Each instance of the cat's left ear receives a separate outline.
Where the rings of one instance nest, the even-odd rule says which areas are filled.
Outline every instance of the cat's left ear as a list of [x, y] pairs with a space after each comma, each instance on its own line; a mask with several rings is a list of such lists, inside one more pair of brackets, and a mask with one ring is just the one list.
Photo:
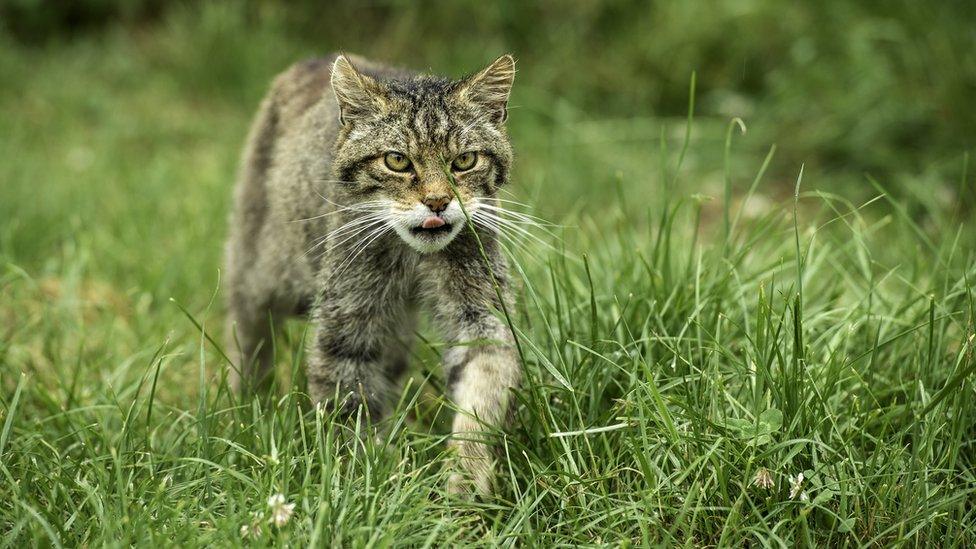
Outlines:
[[511, 55], [507, 54], [500, 57], [479, 72], [463, 80], [460, 85], [457, 92], [461, 99], [478, 105], [487, 110], [492, 120], [499, 124], [505, 121], [507, 117], [507, 105], [515, 74], [515, 60]]
[[386, 105], [380, 84], [373, 78], [357, 70], [345, 55], [339, 55], [334, 62], [331, 74], [331, 83], [340, 111], [340, 123], [345, 124], [352, 120], [372, 115], [380, 111]]

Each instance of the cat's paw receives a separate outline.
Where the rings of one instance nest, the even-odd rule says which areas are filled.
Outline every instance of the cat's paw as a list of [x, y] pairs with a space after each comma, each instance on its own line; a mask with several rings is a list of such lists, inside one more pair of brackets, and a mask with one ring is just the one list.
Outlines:
[[451, 496], [464, 497], [484, 497], [489, 496], [493, 493], [494, 463], [486, 445], [480, 443], [464, 442], [455, 442], [453, 445], [456, 452], [452, 465], [453, 470], [448, 479], [447, 486], [447, 491]]
[[493, 493], [491, 479], [490, 477], [470, 478], [461, 473], [455, 472], [450, 475], [447, 485], [447, 494], [453, 498], [464, 499], [473, 499], [476, 497], [485, 497], [489, 496]]

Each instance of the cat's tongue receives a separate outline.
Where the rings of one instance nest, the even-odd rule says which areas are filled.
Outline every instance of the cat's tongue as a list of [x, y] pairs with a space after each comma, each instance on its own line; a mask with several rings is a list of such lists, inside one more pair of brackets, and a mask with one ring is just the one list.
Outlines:
[[445, 225], [445, 221], [438, 216], [428, 216], [422, 223], [422, 229], [431, 229], [438, 228]]

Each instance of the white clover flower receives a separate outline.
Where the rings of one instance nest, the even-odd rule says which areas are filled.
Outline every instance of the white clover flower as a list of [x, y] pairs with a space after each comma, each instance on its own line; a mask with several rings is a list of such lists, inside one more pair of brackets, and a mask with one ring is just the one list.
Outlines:
[[774, 486], [774, 481], [771, 472], [766, 468], [762, 466], [756, 473], [751, 484], [759, 488], [769, 490]]
[[294, 503], [287, 503], [283, 494], [276, 494], [268, 498], [268, 505], [271, 511], [271, 518], [268, 520], [277, 527], [282, 527], [289, 521], [293, 513], [295, 505]]
[[802, 472], [793, 477], [790, 478], [790, 482], [791, 486], [789, 496], [790, 499], [795, 499], [799, 494], [801, 501], [806, 501], [807, 498], [806, 493], [802, 491], [802, 485], [805, 477]]
[[257, 538], [262, 535], [262, 531], [260, 523], [257, 520], [249, 524], [245, 524], [240, 527], [240, 534], [241, 538], [245, 539], [250, 538]]

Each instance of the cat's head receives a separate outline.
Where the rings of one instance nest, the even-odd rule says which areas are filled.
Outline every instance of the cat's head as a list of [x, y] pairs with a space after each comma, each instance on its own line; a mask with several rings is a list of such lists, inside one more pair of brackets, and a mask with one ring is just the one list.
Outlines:
[[431, 76], [411, 76], [389, 79], [372, 76], [361, 71], [345, 56], [338, 57], [333, 65], [331, 81], [339, 105], [342, 128], [337, 139], [333, 164], [336, 177], [352, 207], [373, 215], [375, 230], [391, 228], [410, 246], [421, 253], [435, 252], [446, 246], [465, 226], [466, 219], [450, 181], [470, 215], [489, 205], [483, 202], [507, 182], [513, 152], [503, 125], [507, 117], [507, 102], [515, 74], [514, 59], [506, 54], [475, 74], [457, 81]]

